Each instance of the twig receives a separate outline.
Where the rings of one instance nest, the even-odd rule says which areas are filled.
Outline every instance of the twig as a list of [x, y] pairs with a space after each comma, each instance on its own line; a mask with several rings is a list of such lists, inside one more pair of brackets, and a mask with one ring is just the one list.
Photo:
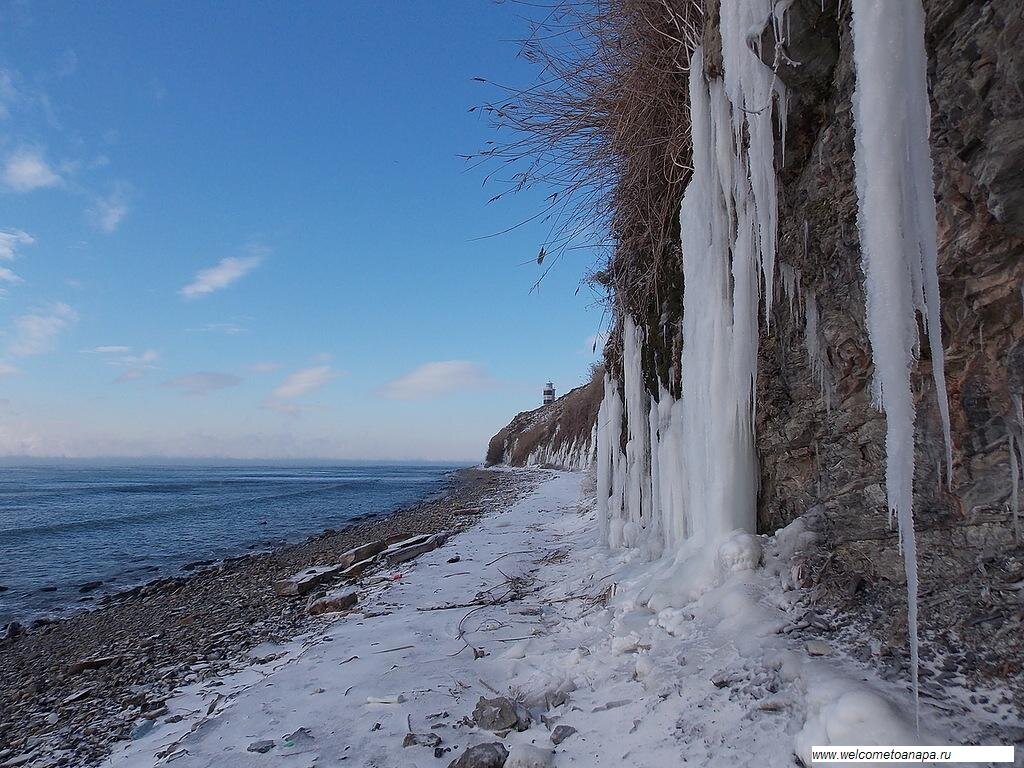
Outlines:
[[384, 654], [397, 651], [414, 648], [416, 645], [407, 645], [403, 646], [379, 651], [372, 652], [375, 654]]

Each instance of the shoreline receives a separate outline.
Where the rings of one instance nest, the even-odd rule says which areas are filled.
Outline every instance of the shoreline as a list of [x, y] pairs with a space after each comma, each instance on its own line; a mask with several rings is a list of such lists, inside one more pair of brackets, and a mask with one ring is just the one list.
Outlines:
[[[144, 556], [110, 564], [106, 569], [72, 573], [69, 568], [62, 569], [73, 576], [59, 583], [52, 580], [30, 586], [12, 587], [9, 580], [0, 581], [0, 603], [11, 600], [11, 595], [20, 595], [0, 609], [0, 642], [10, 622], [24, 628], [36, 628], [104, 607], [117, 600], [159, 582], [190, 577], [200, 570], [277, 551], [290, 546], [300, 545], [325, 534], [349, 529], [352, 525], [388, 516], [443, 496], [448, 491], [458, 471], [475, 468], [480, 465], [447, 465], [421, 497], [393, 502], [370, 510], [362, 509], [351, 517], [335, 520], [316, 520], [304, 530], [268, 532], [266, 515], [261, 513], [259, 525], [233, 542], [215, 541], [205, 550], [198, 550], [170, 558]], [[35, 602], [26, 602], [31, 597], [40, 598]]]
[[457, 510], [507, 503], [520, 496], [533, 481], [519, 474], [467, 468], [455, 470], [440, 489], [413, 505], [364, 519], [338, 530], [327, 530], [301, 541], [199, 567], [181, 576], [169, 576], [107, 596], [95, 608], [57, 619], [0, 642], [0, 701], [4, 702], [0, 728], [0, 765], [29, 754], [33, 764], [94, 765], [103, 759], [117, 740], [131, 737], [140, 720], [152, 722], [167, 713], [163, 703], [178, 687], [267, 661], [273, 652], [254, 653], [260, 646], [285, 643], [334, 619], [307, 614], [307, 598], [323, 594], [323, 588], [293, 599], [276, 595], [273, 584], [311, 566], [332, 564], [345, 551], [370, 542], [460, 530], [474, 524], [477, 515], [457, 514]]

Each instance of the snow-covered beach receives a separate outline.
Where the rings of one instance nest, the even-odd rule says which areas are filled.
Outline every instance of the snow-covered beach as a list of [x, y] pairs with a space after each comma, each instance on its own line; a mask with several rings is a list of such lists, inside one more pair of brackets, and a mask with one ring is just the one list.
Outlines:
[[467, 469], [455, 473], [441, 494], [389, 514], [382, 514], [313, 536], [305, 541], [196, 568], [191, 574], [163, 578], [102, 598], [97, 608], [65, 618], [9, 627], [0, 642], [0, 765], [94, 765], [107, 756], [112, 745], [173, 718], [164, 703], [181, 685], [218, 680], [224, 675], [252, 666], [265, 670], [276, 660], [276, 646], [318, 628], [326, 619], [307, 610], [307, 604], [344, 580], [340, 578], [295, 597], [276, 595], [276, 582], [315, 567], [336, 563], [340, 554], [366, 544], [440, 533], [472, 523], [473, 517], [459, 514], [459, 510], [478, 509], [483, 500], [497, 508], [512, 502], [535, 483], [531, 475], [510, 475]]
[[714, 567], [694, 579], [694, 599], [686, 608], [654, 610], [641, 604], [639, 592], [654, 566], [633, 552], [610, 553], [599, 545], [592, 494], [584, 489], [586, 474], [515, 469], [544, 479], [535, 490], [510, 506], [487, 509], [478, 522], [416, 560], [369, 576], [359, 584], [359, 608], [289, 643], [259, 649], [274, 661], [184, 687], [167, 702], [168, 714], [130, 742], [117, 747], [107, 765], [116, 768], [172, 763], [176, 766], [361, 766], [500, 765], [461, 757], [471, 746], [493, 744], [493, 755], [509, 754], [504, 766], [656, 766], [669, 765], [790, 766], [796, 757], [809, 765], [809, 747], [820, 744], [935, 744], [976, 740], [1021, 724], [1001, 690], [979, 692], [998, 704], [990, 714], [966, 702], [967, 691], [952, 683], [940, 699], [922, 694], [920, 733], [916, 732], [909, 679], [887, 680], [849, 654], [850, 643], [810, 606], [811, 593], [798, 586], [804, 554], [814, 546], [814, 535], [799, 521], [770, 537], [739, 534], [727, 540], [713, 557]]

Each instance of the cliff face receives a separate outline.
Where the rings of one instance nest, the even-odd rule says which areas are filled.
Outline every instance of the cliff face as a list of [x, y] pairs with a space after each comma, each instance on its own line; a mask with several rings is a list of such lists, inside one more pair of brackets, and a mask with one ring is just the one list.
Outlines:
[[[953, 443], [952, 475], [944, 469], [944, 443], [928, 345], [923, 343], [910, 375], [916, 408], [914, 502], [918, 545], [921, 657], [944, 660], [945, 674], [1006, 679], [1024, 694], [1021, 586], [1024, 581], [1024, 550], [1015, 513], [1024, 459], [1024, 172], [1024, 25], [1017, 0], [924, 0], [930, 107], [930, 138], [937, 208], [941, 326]], [[762, 59], [786, 86], [786, 126], [775, 133], [778, 204], [778, 248], [774, 303], [768, 320], [758, 311], [754, 438], [757, 530], [767, 534], [803, 515], [821, 533], [822, 559], [801, 575], [806, 586], [815, 588], [820, 608], [838, 608], [846, 625], [876, 638], [881, 657], [905, 674], [907, 638], [907, 581], [896, 532], [889, 522], [885, 482], [886, 422], [873, 397], [874, 362], [867, 330], [854, 157], [853, 97], [855, 82], [849, 3], [793, 0], [780, 28], [768, 22], [759, 36]], [[684, 254], [677, 231], [668, 256], [627, 254], [597, 275], [598, 282], [612, 286], [615, 325], [604, 354], [610, 382], [598, 474], [599, 507], [637, 511], [630, 534], [657, 526], [657, 499], [666, 497], [666, 463], [657, 461], [658, 446], [677, 452], [684, 310], [681, 301]], [[521, 415], [492, 441], [489, 457], [517, 464], [550, 458], [561, 416], [540, 410]], [[705, 0], [703, 44], [708, 79], [721, 75], [718, 0]], [[713, 469], [745, 483], [743, 472], [725, 462]], [[773, 34], [785, 31], [781, 55]], [[655, 277], [656, 291], [644, 290]]]
[[594, 428], [603, 392], [602, 382], [599, 374], [585, 385], [575, 388], [549, 405], [519, 414], [492, 438], [487, 448], [486, 465], [506, 464], [512, 466], [544, 465], [573, 470], [583, 469], [591, 465], [595, 452]]
[[[1009, 641], [1020, 629], [1021, 605], [1008, 586], [1023, 578], [1024, 553], [1014, 535], [1013, 507], [1019, 462], [1010, 452], [1021, 445], [1021, 398], [1024, 391], [1024, 92], [1024, 21], [1014, 0], [926, 0], [932, 142], [938, 212], [942, 326], [954, 446], [952, 483], [939, 476], [945, 450], [927, 348], [912, 375], [917, 409], [915, 499], [921, 580], [922, 629], [943, 645], [956, 648], [956, 635], [971, 635], [992, 654], [987, 672], [1003, 676], [1020, 669], [1020, 651]], [[770, 532], [809, 510], [818, 510], [831, 556], [822, 566], [822, 584], [836, 601], [862, 612], [875, 632], [899, 645], [904, 627], [903, 567], [885, 507], [885, 419], [872, 405], [872, 359], [866, 330], [854, 176], [851, 98], [854, 86], [848, 10], [840, 21], [817, 0], [799, 0], [788, 10], [789, 57], [802, 65], [778, 68], [790, 96], [784, 163], [779, 157], [779, 262], [793, 298], [776, 302], [770, 332], [760, 332], [756, 441], [760, 464], [759, 529]], [[761, 50], [775, 51], [766, 31]]]

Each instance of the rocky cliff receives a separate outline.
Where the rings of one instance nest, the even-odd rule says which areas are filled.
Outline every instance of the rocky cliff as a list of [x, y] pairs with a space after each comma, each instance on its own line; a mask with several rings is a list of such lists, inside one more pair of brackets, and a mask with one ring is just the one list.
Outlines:
[[[955, 461], [949, 484], [940, 475], [944, 443], [926, 348], [913, 375], [917, 410], [915, 498], [921, 579], [921, 618], [926, 652], [956, 654], [964, 636], [972, 636], [971, 647], [986, 649], [979, 665], [986, 675], [1019, 677], [1024, 553], [1014, 529], [1024, 386], [1024, 92], [1024, 18], [1013, 0], [926, 0], [928, 69], [931, 92], [931, 134], [938, 212], [942, 323]], [[819, 514], [829, 553], [817, 579], [833, 600], [862, 614], [875, 634], [900, 646], [905, 629], [904, 578], [894, 531], [888, 525], [884, 485], [885, 419], [872, 405], [870, 346], [866, 330], [854, 176], [851, 96], [854, 86], [849, 23], [816, 0], [799, 0], [789, 10], [788, 58], [801, 64], [777, 68], [790, 96], [784, 160], [780, 165], [779, 258], [792, 300], [776, 302], [770, 332], [761, 329], [757, 390], [756, 444], [760, 462], [759, 528], [769, 532], [811, 509]], [[770, 30], [765, 30], [761, 50], [775, 50]]]
[[540, 465], [575, 470], [587, 468], [592, 464], [595, 450], [594, 428], [603, 392], [601, 376], [598, 371], [588, 383], [574, 389], [550, 404], [534, 410], [520, 413], [491, 439], [487, 450], [486, 465], [506, 464], [512, 466]]
[[[924, 669], [923, 693], [946, 679], [1006, 681], [1023, 704], [1024, 562], [1017, 498], [1024, 458], [1024, 92], [1024, 21], [1018, 0], [924, 0], [930, 128], [938, 227], [940, 319], [953, 443], [952, 472], [944, 470], [944, 442], [928, 344], [921, 344], [910, 375], [916, 408], [914, 500], [918, 547], [921, 657], [944, 670], [938, 682]], [[886, 419], [876, 406], [873, 352], [867, 329], [854, 155], [854, 71], [850, 3], [797, 0], [771, 5], [784, 11], [784, 21], [754, 27], [745, 42], [785, 86], [785, 96], [745, 111], [749, 117], [777, 107], [774, 162], [778, 208], [774, 303], [756, 312], [757, 360], [753, 414], [757, 532], [770, 533], [802, 516], [821, 534], [821, 557], [800, 572], [804, 585], [816, 590], [820, 611], [835, 611], [836, 622], [860, 634], [862, 654], [907, 675], [907, 588], [903, 558], [886, 506]], [[674, 212], [674, 224], [647, 241], [613, 229], [614, 250], [594, 281], [607, 288], [615, 321], [605, 352], [608, 382], [605, 480], [598, 471], [598, 494], [617, 510], [638, 509], [634, 527], [657, 526], [658, 447], [673, 441], [682, 389], [683, 303], [685, 261], [678, 219], [688, 160], [686, 122], [664, 118], [642, 135], [654, 178], [665, 165], [679, 173], [651, 195], [631, 197], [616, 187], [628, 202]], [[723, 39], [720, 0], [703, 0], [699, 23], [688, 16], [695, 4], [683, 0], [649, 3], [616, 3], [627, 15], [615, 32], [658, 27], [652, 37], [608, 46], [614, 80], [647, 68], [658, 75], [643, 79], [642, 114], [687, 115], [688, 56], [700, 42], [707, 82], [723, 77]], [[494, 440], [489, 455], [522, 464], [557, 435], [559, 416], [537, 411], [521, 415]], [[596, 111], [595, 125], [624, 169], [637, 148]], [[634, 103], [598, 82], [598, 96], [628, 111]], [[625, 217], [649, 235], [657, 216]], [[752, 138], [740, 132], [737, 150], [744, 163]], [[716, 466], [723, 476], [744, 474], [731, 466]], [[627, 14], [638, 7], [643, 12], [634, 23]], [[682, 29], [698, 29], [696, 42]]]

